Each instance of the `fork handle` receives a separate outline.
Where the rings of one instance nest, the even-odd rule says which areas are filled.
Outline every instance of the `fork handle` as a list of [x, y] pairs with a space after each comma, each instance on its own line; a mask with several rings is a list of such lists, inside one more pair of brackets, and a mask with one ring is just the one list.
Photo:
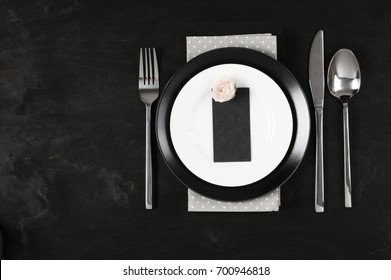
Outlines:
[[146, 209], [152, 209], [152, 165], [151, 144], [151, 105], [146, 105], [146, 145], [145, 178], [145, 203]]

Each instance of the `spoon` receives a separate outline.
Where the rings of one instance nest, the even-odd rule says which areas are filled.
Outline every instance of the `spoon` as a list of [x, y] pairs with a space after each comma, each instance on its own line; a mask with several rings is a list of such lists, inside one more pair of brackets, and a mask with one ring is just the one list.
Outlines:
[[347, 49], [339, 49], [331, 60], [328, 70], [327, 83], [330, 93], [337, 98], [340, 99], [343, 105], [343, 121], [344, 143], [344, 180], [345, 202], [345, 207], [352, 207], [352, 200], [351, 196], [352, 194], [351, 179], [350, 156], [349, 131], [348, 101], [359, 91], [361, 82], [361, 74], [358, 62], [353, 52]]

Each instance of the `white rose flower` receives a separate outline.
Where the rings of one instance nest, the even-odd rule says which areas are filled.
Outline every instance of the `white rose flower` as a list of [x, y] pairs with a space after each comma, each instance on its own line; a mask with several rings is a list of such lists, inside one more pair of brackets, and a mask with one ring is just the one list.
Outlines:
[[217, 102], [223, 102], [231, 100], [235, 96], [236, 88], [235, 82], [230, 78], [225, 76], [224, 76], [217, 82], [215, 86], [212, 90], [212, 98]]

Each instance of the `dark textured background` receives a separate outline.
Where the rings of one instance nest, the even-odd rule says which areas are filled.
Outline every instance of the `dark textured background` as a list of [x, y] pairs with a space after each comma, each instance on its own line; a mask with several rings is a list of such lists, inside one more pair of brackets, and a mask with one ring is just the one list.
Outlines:
[[[302, 0], [236, 1], [163, 1], [22, 0], [8, 1], [0, 0], [0, 223], [4, 237], [4, 258], [9, 259], [233, 259], [391, 259], [391, 188], [390, 184], [391, 120], [391, 100], [389, 87], [391, 70], [391, 13], [389, 1]], [[308, 55], [313, 36], [321, 27], [325, 32], [325, 61], [327, 65], [334, 52], [343, 47], [352, 49], [360, 61], [363, 79], [361, 92], [350, 102], [353, 193], [354, 209], [343, 209], [343, 179], [342, 108], [339, 101], [327, 93], [325, 99], [325, 161], [326, 213], [314, 214], [314, 136], [312, 132], [307, 153], [299, 169], [283, 187], [281, 212], [275, 213], [187, 213], [187, 190], [170, 174], [154, 142], [156, 210], [144, 210], [144, 105], [138, 97], [137, 82], [139, 46], [157, 46], [162, 86], [185, 61], [185, 35], [218, 35], [269, 32], [278, 35], [278, 58], [298, 79], [310, 100], [308, 81]]]

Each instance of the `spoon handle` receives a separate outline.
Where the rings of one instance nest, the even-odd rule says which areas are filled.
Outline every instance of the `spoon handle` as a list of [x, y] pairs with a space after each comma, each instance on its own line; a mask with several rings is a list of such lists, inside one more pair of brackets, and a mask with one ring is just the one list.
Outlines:
[[316, 161], [315, 184], [315, 212], [324, 212], [324, 178], [323, 155], [323, 111], [320, 107], [315, 109], [316, 125]]
[[345, 207], [349, 207], [348, 208], [352, 207], [352, 197], [351, 176], [350, 155], [350, 151], [349, 130], [349, 122], [348, 103], [344, 101], [343, 106], [343, 121], [344, 143], [344, 183], [345, 203]]

